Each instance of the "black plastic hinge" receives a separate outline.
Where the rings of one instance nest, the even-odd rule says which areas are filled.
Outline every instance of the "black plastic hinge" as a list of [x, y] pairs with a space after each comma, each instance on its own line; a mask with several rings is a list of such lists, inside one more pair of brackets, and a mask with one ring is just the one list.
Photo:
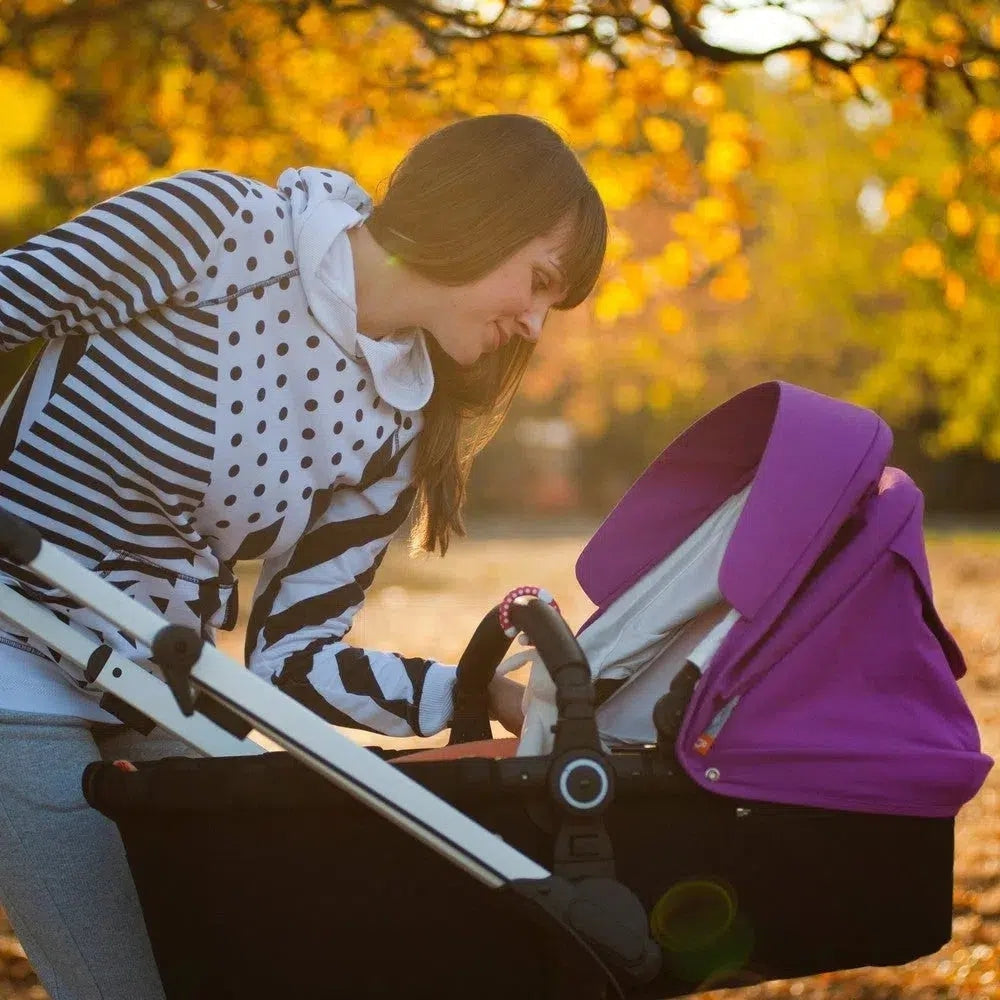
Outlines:
[[5, 510], [0, 509], [0, 556], [3, 556], [20, 565], [28, 565], [38, 557], [42, 543], [42, 536], [31, 524]]
[[147, 735], [157, 726], [155, 721], [110, 692], [105, 692], [99, 703], [100, 707], [116, 717], [127, 726], [143, 735]]

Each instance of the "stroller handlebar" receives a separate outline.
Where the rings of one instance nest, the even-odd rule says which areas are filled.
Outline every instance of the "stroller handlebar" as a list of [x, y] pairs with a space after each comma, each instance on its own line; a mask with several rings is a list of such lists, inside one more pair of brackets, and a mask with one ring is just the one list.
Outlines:
[[[529, 638], [556, 685], [560, 720], [578, 730], [593, 718], [594, 698], [589, 668], [585, 655], [558, 609], [544, 599], [529, 595], [518, 597], [507, 605], [507, 613], [511, 622]], [[512, 641], [510, 634], [505, 633], [500, 612], [503, 605], [495, 605], [481, 620], [458, 663], [450, 745], [491, 738], [488, 704], [488, 686]], [[582, 738], [591, 749], [600, 750], [595, 726], [592, 733], [578, 731], [573, 734], [573, 745], [580, 747]], [[561, 748], [557, 731], [556, 751]]]

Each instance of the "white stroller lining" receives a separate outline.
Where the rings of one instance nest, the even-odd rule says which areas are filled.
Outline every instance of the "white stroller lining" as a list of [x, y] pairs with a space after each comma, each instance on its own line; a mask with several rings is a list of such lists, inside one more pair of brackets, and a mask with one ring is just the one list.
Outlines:
[[[689, 658], [703, 671], [739, 615], [724, 603], [717, 581], [722, 561], [751, 486], [729, 498], [670, 554], [613, 602], [601, 616], [579, 634], [578, 641], [590, 664], [592, 679], [622, 679], [626, 681], [596, 712], [601, 739], [606, 745], [656, 742], [652, 715], [653, 706]], [[515, 654], [499, 667], [503, 674], [531, 660], [532, 667], [524, 701], [525, 720], [518, 748], [518, 756], [549, 754], [553, 745], [552, 727], [558, 718], [554, 686], [546, 668], [529, 652]]]

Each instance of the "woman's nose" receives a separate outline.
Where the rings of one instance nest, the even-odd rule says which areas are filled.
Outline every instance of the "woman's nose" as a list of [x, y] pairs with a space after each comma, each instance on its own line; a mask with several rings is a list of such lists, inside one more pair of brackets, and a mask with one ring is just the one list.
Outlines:
[[536, 342], [539, 338], [548, 311], [540, 306], [536, 306], [523, 312], [518, 318], [518, 331], [519, 335], [530, 342]]

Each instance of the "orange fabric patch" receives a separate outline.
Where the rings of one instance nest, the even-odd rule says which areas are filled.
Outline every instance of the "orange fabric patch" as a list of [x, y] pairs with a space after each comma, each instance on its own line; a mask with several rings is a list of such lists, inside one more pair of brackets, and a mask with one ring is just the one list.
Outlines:
[[518, 742], [517, 738], [504, 738], [470, 742], [409, 753], [394, 759], [394, 763], [408, 763], [412, 761], [424, 761], [458, 759], [468, 757], [506, 758], [515, 756]]

